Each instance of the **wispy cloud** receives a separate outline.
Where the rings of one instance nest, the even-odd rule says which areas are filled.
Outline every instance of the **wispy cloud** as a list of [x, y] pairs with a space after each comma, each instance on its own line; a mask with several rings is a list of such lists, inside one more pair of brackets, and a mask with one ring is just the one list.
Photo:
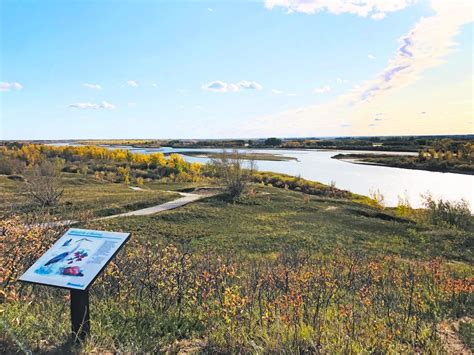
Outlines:
[[368, 58], [371, 60], [375, 60], [376, 58], [377, 57], [372, 54], [368, 54]]
[[100, 90], [102, 89], [101, 85], [97, 84], [87, 83], [83, 83], [82, 85], [87, 88], [91, 89]]
[[283, 91], [274, 89], [271, 90], [273, 94], [278, 95], [283, 94]]
[[251, 81], [243, 80], [238, 83], [237, 84], [238, 87], [242, 89], [248, 89], [261, 90], [264, 88], [260, 84], [254, 81]]
[[265, 7], [271, 9], [278, 7], [286, 9], [288, 13], [297, 12], [312, 14], [325, 11], [334, 14], [348, 13], [363, 17], [370, 17], [375, 20], [380, 20], [384, 18], [387, 13], [398, 11], [403, 9], [417, 2], [417, 0], [336, 0], [265, 0]]
[[129, 86], [132, 87], [137, 87], [139, 86], [137, 81], [135, 80], [129, 80], [125, 83]]
[[239, 91], [243, 89], [257, 90], [261, 90], [264, 88], [258, 82], [252, 81], [243, 80], [237, 83], [227, 83], [219, 80], [217, 81], [213, 81], [207, 84], [202, 85], [202, 89], [209, 91], [218, 92], [235, 92]]
[[17, 82], [0, 82], [0, 91], [4, 92], [16, 90], [15, 91], [21, 90], [23, 87], [23, 85]]
[[[280, 114], [263, 116], [253, 119], [245, 126], [247, 135], [252, 134], [259, 137], [263, 132], [267, 134], [298, 135], [306, 135], [310, 132], [325, 132], [330, 135], [337, 134], [337, 119], [351, 118], [352, 130], [361, 130], [369, 124], [375, 124], [373, 120], [368, 119], [370, 112], [382, 105], [391, 105], [395, 108], [400, 98], [390, 94], [418, 81], [426, 70], [436, 67], [444, 63], [448, 55], [458, 46], [454, 41], [455, 36], [459, 34], [462, 26], [473, 21], [472, 0], [455, 0], [447, 2], [442, 0], [431, 0], [433, 15], [421, 18], [408, 33], [400, 38], [398, 48], [386, 67], [373, 79], [354, 86], [350, 91], [327, 102], [310, 106], [302, 113], [298, 110], [289, 110]], [[284, 0], [278, 3], [289, 3]], [[309, 0], [305, 3], [315, 3]]]
[[430, 68], [435, 67], [445, 62], [445, 57], [455, 48], [456, 44], [453, 39], [460, 31], [461, 26], [473, 21], [473, 17], [469, 0], [446, 2], [442, 0], [432, 0], [432, 6], [436, 13], [430, 17], [423, 17], [410, 32], [399, 39], [400, 46], [386, 68], [373, 80], [366, 82], [360, 89], [355, 92], [358, 100], [368, 100], [384, 92], [408, 85], [418, 80], [422, 72]]
[[116, 106], [106, 101], [103, 101], [103, 102], [99, 104], [86, 102], [84, 103], [74, 103], [69, 105], [69, 107], [73, 108], [82, 109], [95, 109], [93, 110], [102, 109], [114, 109], [117, 107]]
[[319, 88], [314, 89], [313, 92], [314, 93], [319, 94], [323, 94], [327, 93], [331, 91], [331, 87], [327, 85]]

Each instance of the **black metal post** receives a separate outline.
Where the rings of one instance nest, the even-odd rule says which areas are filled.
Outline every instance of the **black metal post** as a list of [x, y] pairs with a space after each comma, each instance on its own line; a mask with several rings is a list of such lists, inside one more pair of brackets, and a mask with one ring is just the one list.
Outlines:
[[84, 341], [86, 337], [90, 334], [90, 328], [89, 305], [89, 294], [88, 290], [77, 290], [71, 289], [70, 292], [71, 299], [70, 300], [71, 321], [72, 329], [72, 337], [74, 342], [79, 342]]

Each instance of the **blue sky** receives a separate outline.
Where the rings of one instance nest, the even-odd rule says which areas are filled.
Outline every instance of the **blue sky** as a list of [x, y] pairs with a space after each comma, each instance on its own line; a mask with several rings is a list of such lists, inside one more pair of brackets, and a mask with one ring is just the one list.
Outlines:
[[4, 0], [1, 4], [0, 139], [123, 138], [192, 138], [347, 135], [459, 133], [473, 133], [472, 108], [472, 15], [465, 13], [473, 8], [469, 0], [449, 2], [400, 0], [367, 0], [363, 7], [341, 1], [306, 0], [226, 1], [215, 2], [193, 1], [67, 1], [22, 1]]

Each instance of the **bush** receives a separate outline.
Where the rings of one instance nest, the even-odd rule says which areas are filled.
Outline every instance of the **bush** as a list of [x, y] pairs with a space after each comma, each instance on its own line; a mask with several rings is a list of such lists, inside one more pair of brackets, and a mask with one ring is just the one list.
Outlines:
[[245, 164], [244, 160], [238, 151], [234, 151], [230, 153], [224, 151], [221, 157], [211, 160], [210, 165], [208, 168], [214, 176], [218, 178], [232, 200], [238, 199], [251, 181], [252, 176], [256, 168], [255, 164], [252, 160]]
[[278, 174], [267, 172], [255, 172], [252, 177], [252, 182], [261, 183], [279, 188], [286, 188], [290, 190], [302, 192], [306, 194], [337, 198], [351, 198], [351, 193], [347, 191], [336, 188], [335, 185], [328, 186], [320, 183], [303, 179], [299, 177], [295, 177], [283, 174]]
[[[94, 322], [93, 335], [83, 345], [83, 351], [156, 352], [180, 339], [205, 339], [199, 350], [205, 353], [275, 353], [359, 353], [441, 353], [436, 331], [438, 320], [455, 316], [453, 309], [468, 309], [472, 303], [473, 279], [457, 273], [439, 259], [428, 262], [409, 262], [393, 257], [374, 257], [338, 252], [325, 255], [310, 255], [287, 249], [269, 258], [245, 259], [234, 255], [192, 254], [174, 246], [140, 242], [132, 239], [95, 282], [91, 292], [91, 305]], [[2, 273], [0, 300], [4, 310], [0, 327], [5, 324], [27, 348], [41, 352], [61, 343], [69, 334], [68, 301], [66, 292], [52, 288], [20, 284], [16, 280], [57, 237], [60, 231], [36, 227], [27, 229], [18, 219], [0, 220], [0, 236], [3, 246], [0, 250], [0, 269]]]
[[52, 162], [48, 161], [43, 161], [38, 165], [30, 169], [27, 184], [27, 194], [34, 205], [35, 203], [41, 207], [46, 207], [55, 206], [58, 202], [64, 191], [65, 190], [60, 187], [58, 177], [63, 165], [63, 162], [56, 160]]
[[470, 226], [472, 222], [472, 217], [469, 205], [466, 200], [452, 201], [442, 200], [444, 199], [434, 200], [430, 194], [423, 196], [424, 200], [423, 205], [427, 210], [428, 216], [428, 220], [431, 224], [445, 226], [455, 227], [461, 229], [467, 230]]

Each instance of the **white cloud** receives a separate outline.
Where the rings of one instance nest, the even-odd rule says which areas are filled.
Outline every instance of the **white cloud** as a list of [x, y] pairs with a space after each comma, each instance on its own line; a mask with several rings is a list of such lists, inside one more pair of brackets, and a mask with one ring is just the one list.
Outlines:
[[372, 54], [368, 54], [368, 58], [371, 60], [377, 59], [375, 58], [377, 57]]
[[260, 84], [254, 81], [249, 81], [243, 80], [235, 84], [233, 83], [227, 83], [219, 80], [217, 81], [213, 81], [209, 83], [202, 86], [202, 89], [209, 91], [220, 92], [236, 92], [242, 89], [261, 90], [264, 88]]
[[155, 82], [154, 84], [153, 82], [152, 87], [157, 87], [158, 86]]
[[236, 84], [241, 88], [244, 89], [248, 89], [261, 90], [263, 89], [262, 85], [254, 81], [249, 81], [243, 80]]
[[87, 103], [74, 103], [69, 105], [69, 107], [81, 109], [95, 109], [93, 110], [100, 109], [113, 109], [117, 108], [112, 104], [106, 101], [103, 101], [103, 102], [99, 104], [91, 103], [85, 102]]
[[372, 15], [371, 14], [371, 18], [375, 20], [381, 20], [386, 17], [386, 14], [382, 12], [378, 12], [380, 13], [376, 13]]
[[213, 12], [213, 9], [212, 8], [208, 8], [207, 9], [209, 12]]
[[273, 94], [278, 95], [282, 94], [284, 92], [279, 90], [273, 89], [272, 92]]
[[132, 87], [138, 87], [138, 82], [134, 80], [129, 80], [125, 83], [129, 86]]
[[380, 20], [384, 18], [387, 13], [399, 11], [417, 2], [417, 0], [265, 0], [265, 7], [269, 9], [280, 7], [286, 9], [288, 13], [297, 12], [312, 14], [325, 11], [334, 14], [348, 13], [363, 17], [369, 16], [375, 20]]
[[9, 91], [15, 90], [17, 91], [22, 89], [23, 87], [23, 85], [17, 82], [0, 82], [0, 91], [6, 92]]
[[313, 92], [314, 93], [319, 94], [323, 94], [327, 93], [331, 91], [331, 87], [326, 85], [327, 86], [325, 86], [318, 88], [314, 89]]
[[87, 83], [83, 83], [82, 85], [87, 88], [91, 89], [100, 90], [102, 89], [101, 85], [97, 84]]
[[349, 81], [341, 78], [337, 78], [336, 81], [339, 85], [340, 84], [347, 83]]

